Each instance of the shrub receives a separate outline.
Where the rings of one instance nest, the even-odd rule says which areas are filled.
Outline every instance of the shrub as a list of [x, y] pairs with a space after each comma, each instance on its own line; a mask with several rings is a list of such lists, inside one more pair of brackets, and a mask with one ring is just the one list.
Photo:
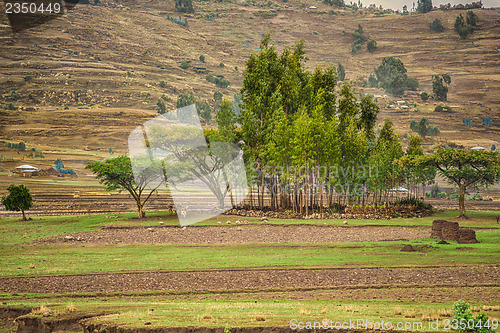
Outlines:
[[371, 53], [375, 52], [377, 48], [377, 43], [374, 39], [370, 39], [367, 44], [367, 50]]
[[218, 90], [217, 90], [213, 92], [215, 93], [214, 94], [213, 97], [215, 101], [222, 101], [223, 94]]
[[473, 27], [477, 26], [477, 22], [479, 21], [478, 16], [472, 11], [468, 11], [466, 15], [466, 24], [469, 25]]
[[435, 107], [434, 112], [443, 112], [443, 107], [439, 105]]
[[472, 125], [472, 120], [471, 122], [470, 118], [467, 117], [462, 119], [463, 123], [463, 125], [467, 127], [471, 127]]
[[417, 78], [413, 77], [408, 77], [406, 80], [406, 85], [407, 89], [414, 91], [418, 90], [419, 86], [419, 83]]
[[458, 322], [458, 326], [457, 330], [460, 332], [493, 332], [491, 329], [491, 323], [486, 314], [480, 313], [474, 318], [473, 313], [469, 310], [470, 304], [462, 300], [459, 300], [453, 304], [452, 308], [453, 312], [453, 318]]
[[484, 125], [489, 127], [490, 126], [492, 125], [492, 122], [490, 118], [488, 117], [484, 117], [483, 116], [482, 121]]
[[10, 104], [9, 102], [7, 109], [10, 110], [17, 110], [17, 107], [11, 102]]
[[182, 61], [180, 67], [184, 69], [188, 69], [190, 66], [188, 62], [186, 61]]
[[223, 68], [224, 67], [224, 63], [222, 61], [219, 65], [220, 68]]
[[376, 87], [378, 86], [378, 82], [375, 75], [373, 73], [371, 74], [370, 74], [368, 79], [368, 83], [370, 87]]
[[493, 144], [491, 147], [491, 151], [495, 151], [496, 150], [496, 146]]
[[366, 39], [361, 24], [358, 24], [358, 28], [353, 32], [354, 42], [354, 44], [362, 44]]
[[164, 101], [160, 98], [157, 103], [158, 108], [157, 112], [160, 114], [164, 114], [166, 111], [166, 107]]
[[204, 55], [200, 55], [199, 58], [200, 61], [204, 63], [205, 61], [205, 56]]
[[445, 29], [444, 28], [440, 20], [436, 18], [430, 25], [430, 29], [434, 31], [441, 32]]
[[166, 85], [165, 81], [161, 80], [159, 85], [161, 86], [159, 87], [165, 88], [166, 86]]
[[424, 102], [428, 100], [429, 96], [430, 95], [426, 92], [422, 92], [420, 95], [421, 98]]
[[14, 101], [18, 99], [19, 97], [19, 96], [15, 90], [12, 90], [11, 94], [9, 98]]

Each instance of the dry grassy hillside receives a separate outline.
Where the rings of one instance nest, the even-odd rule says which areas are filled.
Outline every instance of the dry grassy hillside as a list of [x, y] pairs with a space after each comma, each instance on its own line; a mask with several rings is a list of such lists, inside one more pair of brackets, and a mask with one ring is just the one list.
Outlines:
[[[390, 116], [403, 133], [408, 132], [410, 120], [426, 116], [442, 130], [438, 140], [472, 146], [480, 144], [488, 148], [493, 144], [500, 146], [500, 53], [500, 10], [477, 10], [481, 28], [464, 41], [451, 29], [458, 11], [437, 11], [421, 15], [402, 16], [394, 14], [378, 16], [366, 9], [354, 14], [349, 11], [337, 10], [332, 16], [328, 12], [333, 8], [315, 1], [291, 0], [285, 3], [281, 1], [265, 1], [195, 2], [195, 14], [180, 15], [189, 22], [185, 27], [168, 20], [166, 14], [178, 17], [172, 1], [101, 1], [101, 6], [79, 5], [65, 15], [46, 24], [13, 34], [7, 26], [3, 26], [0, 53], [0, 106], [12, 102], [22, 108], [16, 111], [0, 110], [0, 140], [17, 142], [24, 139], [31, 147], [103, 150], [110, 146], [125, 152], [128, 131], [145, 120], [155, 116], [156, 102], [163, 93], [170, 98], [166, 108], [174, 108], [177, 94], [191, 92], [211, 101], [214, 90], [221, 90], [228, 99], [241, 88], [245, 62], [251, 52], [257, 51], [262, 34], [271, 31], [278, 50], [303, 38], [306, 42], [310, 68], [341, 62], [357, 92], [372, 93], [377, 96], [382, 110], [379, 121]], [[363, 82], [385, 56], [397, 56], [404, 62], [410, 76], [416, 76], [420, 82], [420, 90], [431, 92], [431, 75], [449, 73], [452, 79], [448, 102], [439, 104], [452, 106], [454, 113], [433, 113], [436, 101], [422, 102], [415, 91], [402, 97], [384, 97], [383, 90], [363, 88]], [[362, 25], [367, 36], [376, 40], [379, 47], [375, 53], [368, 53], [365, 46], [356, 55], [351, 55], [352, 33], [358, 24]], [[223, 90], [206, 81], [204, 73], [196, 73], [192, 66], [204, 67], [212, 74], [223, 74], [232, 84]], [[385, 106], [401, 98], [418, 104], [409, 111], [392, 111]], [[428, 24], [439, 17], [447, 30], [441, 33], [431, 32]], [[483, 126], [480, 119], [488, 115], [494, 123], [491, 127]], [[473, 120], [473, 128], [462, 126], [462, 118], [467, 116]], [[182, 60], [190, 61], [190, 69], [179, 68]], [[18, 96], [17, 100], [11, 99], [13, 89]], [[205, 64], [198, 59], [200, 55], [205, 55]], [[307, 9], [314, 4], [318, 9]]]

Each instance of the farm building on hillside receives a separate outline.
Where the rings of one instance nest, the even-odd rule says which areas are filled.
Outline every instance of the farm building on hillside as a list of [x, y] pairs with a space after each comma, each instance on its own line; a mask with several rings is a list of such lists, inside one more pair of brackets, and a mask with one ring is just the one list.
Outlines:
[[483, 147], [478, 146], [476, 147], [471, 148], [471, 150], [479, 151], [484, 150], [486, 149]]
[[37, 176], [39, 172], [39, 169], [33, 166], [29, 165], [22, 165], [15, 168], [15, 172], [22, 175], [24, 177], [28, 177]]
[[62, 176], [62, 175], [55, 167], [51, 167], [51, 168], [44, 170], [43, 169], [43, 174], [45, 175], [58, 176]]

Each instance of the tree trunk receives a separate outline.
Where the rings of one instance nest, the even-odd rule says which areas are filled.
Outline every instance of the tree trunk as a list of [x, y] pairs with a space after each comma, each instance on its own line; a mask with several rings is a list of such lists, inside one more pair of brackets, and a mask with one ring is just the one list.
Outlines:
[[465, 191], [466, 189], [464, 184], [460, 184], [459, 187], [459, 206], [460, 214], [458, 217], [458, 218], [467, 219], [465, 205]]
[[24, 221], [28, 220], [26, 218], [25, 211], [24, 210], [20, 210], [22, 211], [23, 221]]
[[145, 217], [145, 212], [143, 210], [143, 206], [139, 203], [141, 202], [137, 202], [138, 212], [138, 216], [140, 219], [144, 217]]

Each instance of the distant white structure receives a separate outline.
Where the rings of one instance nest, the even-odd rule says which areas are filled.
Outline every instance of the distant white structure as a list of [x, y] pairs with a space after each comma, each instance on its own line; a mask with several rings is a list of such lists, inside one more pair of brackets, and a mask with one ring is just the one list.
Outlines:
[[402, 108], [401, 109], [405, 110], [409, 109], [409, 106], [404, 105], [400, 107]]
[[470, 149], [473, 150], [478, 151], [485, 150], [485, 148], [483, 147], [477, 146]]
[[406, 101], [402, 100], [398, 101], [397, 100], [397, 104], [402, 105], [406, 104]]
[[311, 6], [307, 9], [317, 9], [317, 7], [315, 6]]
[[390, 192], [408, 192], [408, 189], [404, 187], [395, 187], [397, 188], [393, 188], [388, 191]]
[[34, 175], [38, 175], [39, 169], [36, 167], [29, 165], [23, 165], [16, 167], [15, 170], [16, 173], [21, 174], [25, 177], [30, 177]]

